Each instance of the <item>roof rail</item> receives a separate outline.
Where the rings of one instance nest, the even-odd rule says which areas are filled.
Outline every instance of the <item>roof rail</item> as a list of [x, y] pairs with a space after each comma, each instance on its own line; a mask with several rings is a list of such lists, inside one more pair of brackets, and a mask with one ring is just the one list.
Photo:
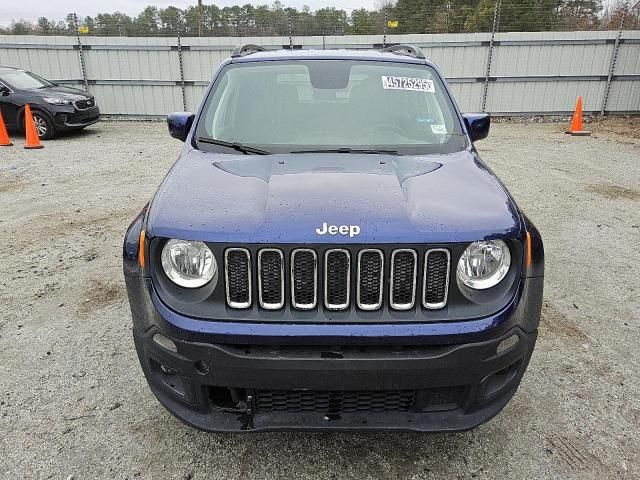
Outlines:
[[236, 47], [233, 51], [230, 57], [235, 58], [245, 56], [253, 53], [266, 51], [266, 49], [260, 46], [252, 44], [247, 44], [245, 45]]
[[394, 45], [381, 49], [382, 52], [387, 52], [396, 54], [409, 56], [420, 59], [424, 59], [426, 58], [424, 54], [420, 48], [416, 46], [404, 44], [400, 44]]

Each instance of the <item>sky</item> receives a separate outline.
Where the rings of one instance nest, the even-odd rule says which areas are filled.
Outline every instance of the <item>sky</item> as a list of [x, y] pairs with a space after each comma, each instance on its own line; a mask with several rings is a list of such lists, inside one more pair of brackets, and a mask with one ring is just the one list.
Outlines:
[[[79, 17], [90, 16], [100, 13], [120, 11], [132, 16], [136, 15], [150, 4], [160, 7], [165, 7], [171, 5], [181, 8], [196, 4], [198, 0], [93, 0], [89, 1], [69, 0], [0, 0], [3, 5], [0, 9], [0, 25], [9, 25], [12, 20], [24, 19], [30, 21], [35, 21], [38, 17], [43, 16], [50, 19], [63, 20], [68, 12], [76, 12]], [[370, 9], [374, 8], [374, 0], [281, 0], [285, 7], [294, 7], [299, 9], [306, 4], [313, 10], [331, 6], [347, 10], [364, 7]], [[256, 4], [272, 4], [274, 0], [203, 0], [205, 4], [214, 3], [220, 7], [249, 3]]]

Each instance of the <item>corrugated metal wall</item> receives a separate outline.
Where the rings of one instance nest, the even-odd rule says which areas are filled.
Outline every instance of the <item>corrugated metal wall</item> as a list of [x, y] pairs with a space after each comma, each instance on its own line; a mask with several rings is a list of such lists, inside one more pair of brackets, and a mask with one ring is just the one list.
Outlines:
[[[583, 95], [586, 112], [624, 113], [640, 111], [640, 31], [624, 31], [615, 50], [617, 31], [583, 32], [497, 33], [494, 39], [490, 67], [488, 71], [491, 34], [389, 35], [385, 43], [411, 43], [422, 47], [425, 54], [437, 64], [446, 76], [463, 111], [480, 111], [485, 101], [486, 110], [494, 114], [546, 114], [571, 113], [578, 95]], [[239, 44], [253, 43], [273, 48], [289, 47], [289, 37], [239, 38], [184, 38], [164, 37], [81, 37], [81, 49], [75, 37], [27, 36], [0, 36], [0, 64], [25, 68], [57, 82], [84, 88], [85, 77], [90, 90], [105, 114], [163, 116], [172, 111], [197, 109], [207, 85], [220, 62]], [[296, 48], [381, 48], [383, 35], [365, 36], [297, 37], [293, 39]], [[80, 57], [84, 58], [84, 75]]]

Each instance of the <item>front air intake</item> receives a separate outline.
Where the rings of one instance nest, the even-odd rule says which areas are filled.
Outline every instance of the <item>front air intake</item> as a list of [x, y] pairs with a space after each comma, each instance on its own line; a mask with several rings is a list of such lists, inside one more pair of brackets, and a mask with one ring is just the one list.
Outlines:
[[423, 285], [423, 304], [426, 309], [439, 309], [444, 307], [447, 302], [449, 282], [450, 260], [450, 254], [448, 250], [444, 249], [431, 249], [426, 252], [425, 259]]
[[281, 250], [270, 248], [259, 250], [258, 257], [258, 266], [259, 302], [261, 307], [268, 310], [277, 310], [284, 306], [285, 293], [284, 272], [284, 258]]
[[350, 303], [350, 293], [351, 273], [350, 254], [348, 250], [342, 249], [332, 249], [325, 252], [325, 266], [324, 270], [325, 276], [324, 286], [325, 292], [325, 308], [332, 310], [343, 310], [348, 308]]
[[391, 267], [390, 292], [390, 307], [396, 310], [408, 310], [414, 307], [416, 294], [417, 274], [416, 276], [418, 259], [416, 251], [411, 249], [399, 249], [392, 252]]
[[251, 261], [249, 251], [243, 248], [230, 248], [225, 251], [225, 274], [226, 294], [227, 304], [232, 308], [248, 308], [251, 304], [252, 291], [251, 288]]
[[365, 310], [376, 310], [382, 307], [383, 299], [383, 278], [384, 256], [382, 250], [370, 249], [363, 249], [358, 253], [357, 274], [357, 304], [360, 309]]
[[317, 282], [318, 273], [317, 256], [316, 252], [311, 249], [295, 249], [291, 255], [291, 292], [292, 304], [294, 308], [302, 310], [309, 310], [317, 307], [317, 291], [318, 287]]

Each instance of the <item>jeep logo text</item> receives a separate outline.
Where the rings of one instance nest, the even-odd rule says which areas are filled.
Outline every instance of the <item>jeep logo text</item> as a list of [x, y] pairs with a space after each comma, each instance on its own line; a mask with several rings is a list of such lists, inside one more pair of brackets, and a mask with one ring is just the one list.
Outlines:
[[324, 235], [328, 233], [330, 235], [334, 235], [338, 234], [343, 235], [349, 234], [350, 239], [360, 234], [360, 227], [356, 225], [328, 225], [325, 221], [320, 228], [315, 229], [318, 235]]

